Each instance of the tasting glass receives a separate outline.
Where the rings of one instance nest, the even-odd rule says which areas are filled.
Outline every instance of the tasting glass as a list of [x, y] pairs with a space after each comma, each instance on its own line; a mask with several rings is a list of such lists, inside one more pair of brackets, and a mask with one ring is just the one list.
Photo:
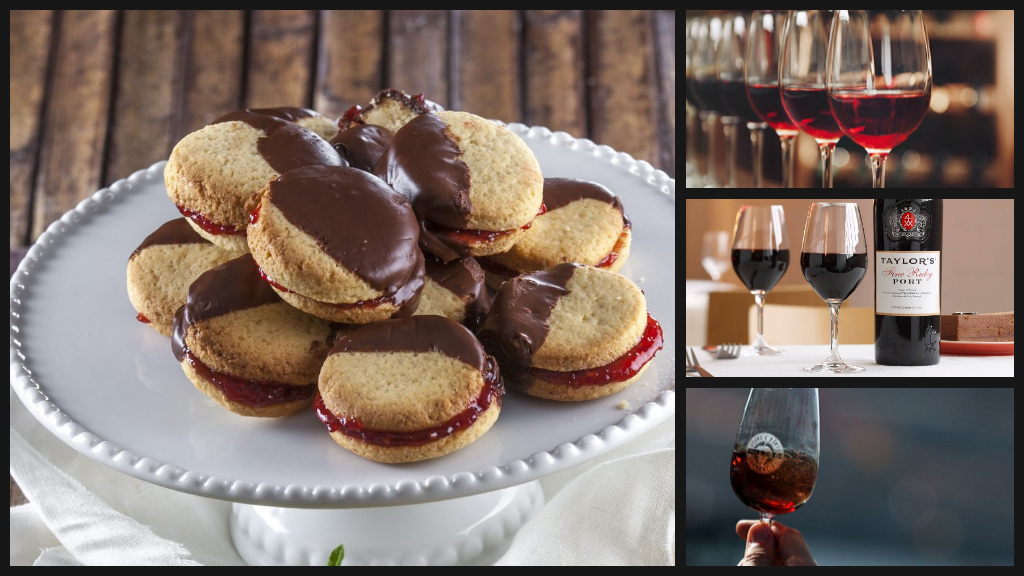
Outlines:
[[[793, 147], [799, 131], [792, 123], [783, 109], [779, 84], [779, 61], [784, 28], [788, 11], [782, 10], [760, 10], [753, 13], [746, 46], [744, 77], [749, 100], [754, 110], [777, 134], [781, 142], [782, 160], [782, 188], [793, 188]], [[763, 142], [763, 131], [751, 131], [755, 180], [754, 188], [762, 188], [761, 173], [761, 162]]]
[[717, 144], [717, 133], [714, 126], [720, 119], [719, 100], [717, 93], [717, 56], [722, 34], [723, 22], [720, 16], [708, 16], [698, 20], [695, 50], [692, 57], [693, 76], [698, 85], [703, 83], [713, 88], [714, 93], [710, 99], [700, 98], [702, 106], [699, 115], [705, 137], [706, 156], [707, 160], [704, 181], [705, 188], [721, 188], [722, 184], [717, 178], [716, 154]]
[[770, 524], [775, 516], [793, 512], [810, 498], [816, 483], [820, 450], [818, 388], [753, 388], [749, 395], [734, 445], [730, 471], [732, 488], [742, 503], [760, 514], [762, 522]]
[[922, 10], [842, 10], [837, 12], [831, 31], [826, 80], [830, 107], [842, 131], [856, 143], [866, 149], [870, 156], [874, 188], [885, 188], [885, 161], [894, 147], [902, 143], [920, 126], [930, 105], [932, 84], [932, 68], [929, 42]]
[[791, 120], [800, 130], [814, 138], [819, 146], [822, 162], [822, 188], [833, 188], [833, 157], [836, 144], [843, 135], [832, 114], [828, 101], [826, 74], [830, 26], [835, 10], [791, 10], [788, 15], [783, 36], [779, 80], [784, 107]]

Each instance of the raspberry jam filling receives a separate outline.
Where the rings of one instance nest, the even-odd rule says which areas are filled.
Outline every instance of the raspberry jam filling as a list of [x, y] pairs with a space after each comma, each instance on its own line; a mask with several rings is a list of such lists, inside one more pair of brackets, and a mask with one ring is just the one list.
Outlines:
[[176, 205], [180, 213], [191, 220], [206, 232], [216, 235], [245, 235], [246, 232], [244, 228], [240, 229], [231, 225], [215, 223], [202, 214], [179, 205]]
[[648, 313], [648, 322], [645, 331], [636, 345], [622, 356], [614, 361], [604, 366], [592, 369], [566, 372], [548, 370], [537, 368], [529, 368], [529, 376], [552, 383], [575, 387], [606, 385], [625, 381], [637, 375], [642, 368], [648, 363], [663, 346], [663, 332], [659, 323]]
[[184, 358], [202, 378], [211, 383], [224, 393], [225, 397], [230, 401], [253, 407], [263, 407], [281, 403], [312, 399], [316, 391], [316, 384], [300, 385], [293, 385], [270, 381], [261, 381], [245, 379], [213, 370], [196, 357], [186, 346], [184, 352]]
[[326, 406], [319, 393], [314, 400], [314, 405], [317, 415], [330, 432], [339, 432], [354, 439], [371, 444], [387, 447], [398, 446], [415, 446], [438, 440], [469, 428], [494, 401], [500, 406], [502, 395], [504, 391], [503, 384], [492, 364], [484, 372], [484, 384], [479, 395], [464, 410], [438, 426], [410, 432], [395, 432], [368, 429], [357, 419], [333, 414]]
[[[391, 296], [382, 296], [371, 300], [359, 301], [352, 303], [332, 303], [317, 301], [318, 303], [342, 309], [374, 309], [388, 303], [394, 303], [394, 298]], [[296, 293], [271, 279], [262, 269], [259, 269], [259, 275], [269, 284], [277, 290], [288, 293]]]

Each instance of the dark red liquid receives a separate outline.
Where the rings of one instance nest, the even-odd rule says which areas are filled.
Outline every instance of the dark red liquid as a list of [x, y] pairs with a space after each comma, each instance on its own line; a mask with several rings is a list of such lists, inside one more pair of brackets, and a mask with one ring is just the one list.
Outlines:
[[795, 135], [799, 129], [794, 125], [784, 110], [778, 85], [748, 85], [747, 89], [750, 102], [755, 112], [777, 132], [781, 135]]
[[704, 109], [726, 115], [730, 114], [721, 98], [718, 79], [714, 78], [704, 78], [696, 80], [696, 92], [699, 99], [704, 105]]
[[741, 281], [751, 290], [758, 290], [768, 292], [773, 288], [785, 273], [789, 265], [790, 253], [788, 249], [779, 250], [769, 249], [733, 249], [731, 256], [733, 267]]
[[800, 130], [818, 140], [837, 141], [842, 138], [843, 134], [830, 108], [826, 88], [822, 87], [787, 87], [783, 89], [782, 95], [783, 105], [788, 115]]
[[696, 80], [692, 77], [686, 77], [686, 98], [691, 104], [699, 109], [704, 109], [704, 107], [697, 96], [696, 91]]
[[855, 142], [870, 152], [879, 152], [886, 153], [905, 141], [920, 125], [930, 105], [930, 92], [918, 93], [847, 93], [837, 92], [830, 97], [831, 109], [844, 132]]
[[746, 92], [746, 84], [743, 80], [720, 81], [720, 92], [723, 100], [732, 115], [739, 117], [748, 122], [760, 122], [761, 120], [752, 107]]
[[[759, 455], [749, 454], [744, 450], [734, 452], [731, 467], [731, 482], [735, 493], [744, 504], [755, 511], [777, 515], [786, 514], [794, 511], [805, 503], [811, 497], [816, 481], [818, 470], [817, 462], [811, 457], [805, 454], [793, 452], [785, 452], [781, 466], [767, 474], [758, 473], [757, 468], [764, 469], [765, 459]], [[755, 467], [749, 467], [749, 461], [753, 458], [758, 458], [762, 464], [755, 461]]]

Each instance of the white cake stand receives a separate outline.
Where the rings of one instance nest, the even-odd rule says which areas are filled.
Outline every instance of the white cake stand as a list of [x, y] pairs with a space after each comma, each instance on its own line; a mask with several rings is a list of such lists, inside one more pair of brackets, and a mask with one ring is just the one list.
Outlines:
[[251, 565], [324, 565], [331, 551], [343, 543], [346, 564], [490, 564], [503, 553], [518, 529], [544, 505], [537, 479], [597, 457], [632, 439], [674, 414], [675, 348], [675, 181], [662, 172], [611, 149], [542, 128], [509, 125], [534, 149], [546, 176], [580, 177], [603, 183], [620, 196], [633, 223], [633, 246], [623, 273], [644, 288], [652, 314], [663, 326], [666, 344], [639, 383], [611, 397], [586, 403], [554, 403], [509, 392], [496, 426], [469, 447], [439, 459], [407, 465], [386, 465], [364, 460], [336, 446], [311, 410], [273, 421], [240, 417], [225, 411], [191, 385], [170, 353], [169, 340], [138, 322], [126, 295], [125, 266], [130, 252], [159, 224], [178, 215], [162, 185], [163, 161], [96, 193], [52, 224], [29, 251], [11, 281], [11, 386], [37, 420], [78, 452], [139, 479], [184, 492], [235, 502], [230, 527], [238, 551]]

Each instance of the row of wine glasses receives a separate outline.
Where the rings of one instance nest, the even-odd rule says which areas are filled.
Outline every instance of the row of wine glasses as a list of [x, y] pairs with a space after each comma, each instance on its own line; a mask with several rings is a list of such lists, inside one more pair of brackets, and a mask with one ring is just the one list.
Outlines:
[[[807, 372], [823, 374], [840, 374], [860, 372], [865, 368], [845, 364], [838, 353], [838, 318], [840, 306], [858, 288], [866, 273], [868, 261], [865, 235], [859, 206], [855, 203], [811, 203], [806, 221], [800, 258], [801, 270], [807, 282], [829, 307], [831, 322], [831, 352], [823, 362], [802, 369]], [[763, 334], [763, 309], [767, 295], [781, 279], [790, 266], [790, 251], [783, 207], [779, 205], [766, 206], [742, 206], [737, 214], [731, 255], [734, 271], [754, 297], [758, 308], [757, 335], [750, 349], [754, 355], [777, 355], [783, 352], [767, 344]]]
[[874, 188], [884, 187], [884, 167], [889, 153], [919, 127], [930, 105], [932, 74], [929, 42], [921, 10], [870, 11], [836, 10], [758, 10], [748, 17], [746, 12], [700, 18], [687, 29], [696, 36], [687, 76], [687, 99], [701, 110], [703, 132], [708, 138], [708, 169], [704, 182], [707, 187], [720, 187], [715, 176], [713, 123], [722, 122], [727, 138], [727, 187], [735, 187], [736, 129], [745, 123], [752, 136], [755, 187], [763, 187], [761, 164], [764, 131], [769, 127], [777, 132], [782, 143], [783, 187], [793, 187], [793, 141], [799, 130], [813, 137], [819, 144], [822, 160], [822, 187], [832, 188], [832, 162], [835, 146], [844, 135], [866, 149], [871, 157]]

